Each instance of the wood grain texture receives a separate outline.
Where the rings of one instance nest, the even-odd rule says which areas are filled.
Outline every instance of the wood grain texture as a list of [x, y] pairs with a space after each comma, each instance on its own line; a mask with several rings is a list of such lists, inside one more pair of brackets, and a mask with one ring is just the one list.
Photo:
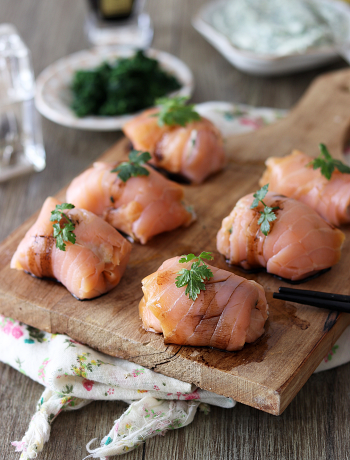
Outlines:
[[[232, 353], [201, 347], [184, 347], [164, 344], [163, 336], [143, 331], [138, 311], [138, 305], [142, 296], [141, 280], [155, 271], [165, 260], [177, 255], [210, 251], [216, 255], [212, 265], [242, 274], [239, 269], [228, 267], [220, 254], [216, 250], [216, 235], [223, 219], [228, 215], [240, 197], [256, 190], [262, 172], [261, 153], [255, 147], [261, 139], [270, 138], [274, 149], [272, 153], [281, 151], [285, 143], [285, 126], [292, 128], [294, 120], [307, 119], [305, 113], [310, 115], [317, 101], [322, 100], [324, 91], [320, 82], [326, 81], [329, 89], [328, 100], [337, 100], [337, 105], [330, 108], [334, 113], [346, 113], [348, 99], [337, 99], [339, 80], [344, 81], [350, 77], [350, 70], [327, 75], [313, 84], [296, 108], [286, 119], [245, 136], [234, 136], [226, 145], [229, 162], [226, 168], [199, 186], [185, 186], [186, 201], [194, 206], [198, 220], [188, 228], [157, 235], [145, 246], [134, 244], [128, 266], [120, 284], [108, 294], [93, 300], [81, 302], [72, 297], [62, 285], [51, 281], [35, 279], [27, 274], [9, 268], [10, 259], [27, 230], [36, 220], [36, 215], [8, 237], [0, 247], [0, 252], [3, 256], [0, 263], [0, 313], [53, 333], [63, 333], [104, 353], [124, 358], [166, 375], [174, 377], [276, 415], [281, 414], [304, 384], [343, 331], [350, 323], [350, 315], [339, 314], [272, 299], [272, 292], [285, 283], [265, 273], [249, 276], [265, 288], [270, 309], [265, 334], [256, 342], [245, 346], [243, 350]], [[347, 238], [343, 248], [341, 262], [329, 272], [307, 283], [309, 289], [349, 294], [349, 273], [343, 268], [350, 260], [350, 230], [345, 228]], [[126, 159], [130, 148], [128, 139], [124, 139], [106, 152], [100, 160], [113, 162]], [[303, 136], [299, 125], [299, 138], [308, 143], [308, 135], [318, 140], [323, 134], [324, 126], [318, 119], [330, 117], [325, 108], [315, 116], [313, 132], [304, 128]], [[238, 137], [242, 143], [241, 153], [249, 152], [251, 156], [247, 163], [236, 164], [237, 152], [232, 145]], [[330, 125], [327, 134], [329, 138], [343, 139], [340, 132], [333, 133]], [[64, 191], [57, 196], [65, 202]], [[343, 131], [348, 129], [344, 122]]]
[[[142, 449], [129, 453], [127, 459], [165, 460], [193, 459], [274, 460], [348, 460], [350, 443], [350, 394], [348, 388], [350, 369], [349, 365], [312, 376], [281, 417], [275, 417], [244, 405], [237, 405], [232, 411], [213, 407], [210, 416], [198, 415], [191, 426], [148, 441]], [[333, 65], [291, 76], [263, 78], [246, 75], [236, 70], [193, 29], [190, 23], [191, 17], [206, 0], [170, 0], [163, 2], [148, 0], [147, 6], [155, 26], [154, 47], [174, 54], [184, 60], [193, 69], [196, 85], [193, 102], [217, 100], [288, 109], [296, 103], [314, 78], [324, 72], [344, 67], [345, 63], [341, 61]], [[119, 138], [119, 133], [91, 133], [65, 128], [43, 119], [43, 128], [48, 164], [46, 170], [41, 173], [22, 177], [0, 186], [0, 241], [7, 236], [40, 207], [47, 196], [54, 194]], [[1, 21], [15, 24], [32, 52], [36, 76], [47, 66], [59, 58], [89, 46], [83, 32], [84, 2], [67, 0], [32, 0], [28, 2], [15, 2], [11, 0], [1, 0], [0, 5]], [[59, 415], [53, 426], [50, 441], [39, 458], [43, 460], [80, 460], [86, 455], [85, 444], [92, 438], [105, 436], [113, 422], [123, 412], [124, 404], [92, 403], [80, 411]], [[0, 407], [1, 411], [0, 432], [0, 456], [10, 460], [18, 459], [19, 454], [15, 453], [9, 441], [21, 438], [30, 420], [43, 387], [0, 362]]]

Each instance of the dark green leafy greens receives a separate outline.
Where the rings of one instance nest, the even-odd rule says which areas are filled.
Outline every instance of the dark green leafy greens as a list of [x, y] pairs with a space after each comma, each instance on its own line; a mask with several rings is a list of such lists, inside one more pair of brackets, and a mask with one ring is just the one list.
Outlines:
[[185, 105], [189, 97], [182, 97], [179, 96], [171, 98], [161, 98], [156, 100], [156, 105], [160, 105], [160, 112], [152, 116], [158, 116], [158, 125], [161, 126], [167, 125], [171, 126], [176, 125], [184, 126], [191, 121], [197, 121], [201, 119], [200, 115], [194, 110], [194, 104]]
[[74, 233], [75, 225], [66, 214], [62, 211], [66, 209], [73, 209], [75, 206], [72, 204], [67, 203], [63, 203], [60, 205], [56, 205], [55, 210], [51, 211], [50, 221], [57, 222], [53, 224], [53, 235], [56, 239], [56, 247], [63, 251], [65, 251], [66, 246], [65, 242], [70, 242], [75, 245], [76, 237]]
[[321, 174], [328, 180], [330, 180], [335, 169], [342, 173], [350, 174], [350, 167], [346, 165], [339, 160], [333, 158], [324, 144], [319, 144], [319, 148], [321, 152], [319, 156], [315, 159], [306, 165], [307, 167], [312, 166], [314, 170], [321, 168]]
[[125, 182], [132, 177], [143, 176], [149, 176], [149, 172], [145, 167], [141, 166], [151, 159], [151, 156], [149, 152], [145, 152], [134, 150], [132, 150], [129, 155], [129, 161], [121, 163], [121, 164], [110, 172], [117, 172], [120, 179]]
[[174, 76], [167, 73], [161, 69], [157, 60], [145, 56], [143, 51], [138, 51], [133, 57], [118, 59], [115, 64], [104, 63], [95, 69], [89, 70], [80, 70], [75, 73], [72, 84], [73, 100], [71, 107], [78, 117], [83, 117], [89, 115], [100, 115], [107, 116], [122, 115], [128, 113], [133, 113], [154, 105], [156, 99], [179, 89], [182, 85]]
[[185, 263], [194, 260], [192, 264], [190, 269], [181, 269], [178, 273], [175, 283], [178, 288], [186, 286], [185, 295], [188, 295], [190, 299], [194, 301], [196, 300], [201, 290], [206, 290], [204, 281], [209, 279], [214, 276], [212, 272], [205, 263], [203, 259], [209, 260], [213, 259], [212, 253], [208, 252], [202, 252], [198, 257], [193, 254], [183, 255], [179, 260], [180, 263]]
[[268, 192], [268, 188], [269, 184], [267, 184], [264, 186], [253, 195], [254, 199], [250, 207], [252, 209], [256, 208], [261, 201], [264, 207], [263, 211], [258, 211], [261, 215], [258, 221], [262, 232], [266, 237], [271, 230], [270, 222], [274, 221], [277, 217], [274, 211], [280, 208], [278, 207], [270, 207], [265, 204], [263, 200]]

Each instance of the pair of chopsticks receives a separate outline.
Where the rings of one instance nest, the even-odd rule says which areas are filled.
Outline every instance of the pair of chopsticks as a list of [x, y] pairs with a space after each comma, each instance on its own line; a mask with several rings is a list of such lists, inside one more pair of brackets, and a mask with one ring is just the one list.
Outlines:
[[273, 298], [289, 301], [321, 308], [329, 309], [334, 311], [350, 313], [350, 296], [346, 295], [334, 294], [308, 290], [303, 290], [284, 287], [280, 287], [278, 293], [273, 293]]

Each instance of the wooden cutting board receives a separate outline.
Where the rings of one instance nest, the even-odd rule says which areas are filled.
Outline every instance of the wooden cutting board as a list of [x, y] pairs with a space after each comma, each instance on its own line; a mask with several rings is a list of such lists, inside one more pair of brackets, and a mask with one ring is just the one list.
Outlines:
[[[56, 282], [36, 279], [22, 272], [10, 269], [9, 264], [17, 245], [37, 216], [31, 218], [9, 236], [0, 246], [0, 312], [48, 332], [63, 333], [102, 352], [127, 359], [166, 375], [174, 377], [276, 415], [281, 414], [304, 384], [343, 331], [350, 323], [350, 316], [272, 299], [272, 292], [287, 284], [265, 273], [246, 276], [264, 285], [270, 309], [265, 335], [239, 352], [228, 352], [207, 348], [164, 345], [163, 336], [143, 331], [138, 314], [138, 304], [142, 296], [141, 285], [142, 278], [155, 271], [165, 259], [190, 252], [212, 251], [215, 255], [214, 265], [242, 275], [241, 269], [228, 267], [223, 258], [216, 250], [216, 235], [222, 220], [232, 209], [239, 198], [248, 193], [255, 191], [264, 168], [263, 162], [270, 155], [286, 155], [293, 148], [305, 149], [307, 153], [316, 155], [318, 142], [325, 142], [340, 158], [350, 124], [350, 70], [327, 74], [315, 81], [301, 101], [286, 119], [253, 133], [236, 136], [226, 142], [229, 161], [224, 171], [216, 175], [200, 186], [186, 186], [186, 198], [195, 208], [198, 220], [188, 228], [180, 229], [155, 237], [145, 247], [134, 243], [129, 265], [120, 284], [108, 294], [92, 301], [79, 301], [73, 298], [63, 286]], [[345, 228], [346, 240], [343, 250], [341, 262], [329, 272], [303, 285], [302, 288], [349, 294], [350, 230]], [[107, 161], [113, 161], [126, 157], [130, 143], [124, 139], [105, 153], [100, 159]], [[56, 196], [64, 200], [63, 191]]]

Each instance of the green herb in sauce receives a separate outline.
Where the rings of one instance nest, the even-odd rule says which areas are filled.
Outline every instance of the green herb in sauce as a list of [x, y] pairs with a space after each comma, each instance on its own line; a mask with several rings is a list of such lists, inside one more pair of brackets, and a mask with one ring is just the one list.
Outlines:
[[346, 36], [348, 29], [345, 17], [333, 6], [320, 0], [231, 0], [219, 3], [217, 8], [209, 17], [205, 18], [216, 30], [226, 36], [235, 47], [255, 54], [264, 55], [282, 56], [301, 53], [313, 48], [317, 48], [334, 46], [335, 42]]

